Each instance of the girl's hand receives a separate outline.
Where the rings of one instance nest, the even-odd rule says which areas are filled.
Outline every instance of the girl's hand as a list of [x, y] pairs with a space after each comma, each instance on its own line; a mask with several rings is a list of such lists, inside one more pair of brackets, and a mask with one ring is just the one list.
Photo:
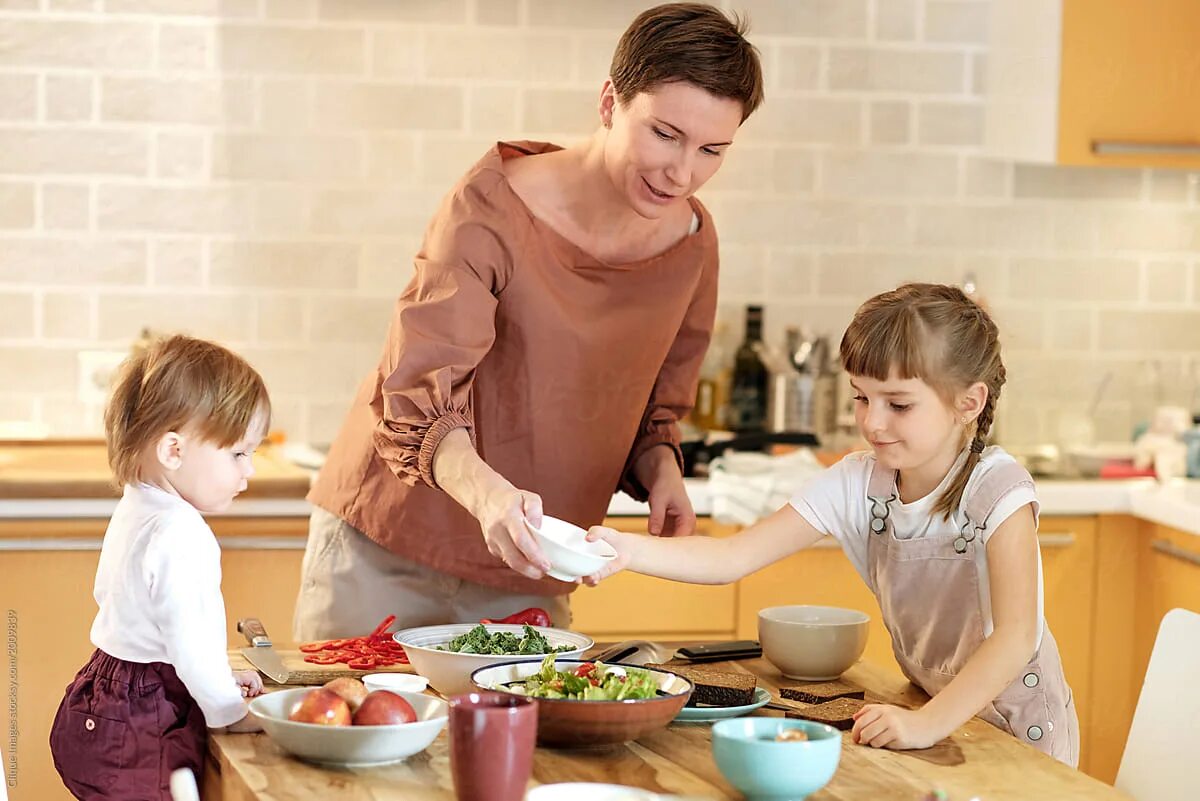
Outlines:
[[514, 570], [532, 579], [541, 579], [550, 568], [549, 562], [527, 526], [526, 521], [536, 527], [540, 527], [542, 518], [542, 501], [537, 494], [516, 489], [509, 484], [492, 490], [486, 495], [476, 515], [489, 551]]
[[233, 671], [233, 677], [240, 688], [244, 697], [254, 697], [260, 695], [263, 691], [263, 684], [260, 674], [255, 670], [242, 670], [240, 671]]
[[946, 734], [934, 730], [928, 715], [923, 714], [922, 710], [908, 710], [893, 705], [877, 704], [867, 704], [854, 715], [854, 724], [851, 734], [853, 742], [878, 748], [888, 748], [896, 750], [921, 749], [930, 747], [942, 739]]
[[586, 541], [604, 541], [611, 545], [617, 553], [616, 557], [594, 574], [583, 577], [580, 581], [589, 586], [595, 586], [602, 580], [624, 569], [630, 561], [630, 554], [627, 544], [623, 541], [628, 535], [608, 527], [600, 526], [592, 526], [585, 537]]

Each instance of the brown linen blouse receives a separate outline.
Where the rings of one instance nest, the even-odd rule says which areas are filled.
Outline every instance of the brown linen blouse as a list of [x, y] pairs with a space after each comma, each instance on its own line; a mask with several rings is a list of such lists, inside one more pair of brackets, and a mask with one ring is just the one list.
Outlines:
[[585, 527], [601, 522], [614, 491], [619, 488], [644, 501], [646, 493], [631, 468], [648, 448], [667, 443], [680, 459], [678, 421], [692, 406], [700, 365], [709, 341], [716, 307], [718, 247], [711, 216], [692, 198], [700, 228], [659, 255], [639, 262], [615, 265], [599, 262], [535, 217], [507, 182], [502, 161], [557, 149], [554, 145], [532, 142], [501, 143], [489, 150], [445, 198], [426, 231], [412, 280], [397, 302], [380, 364], [364, 381], [307, 499], [346, 521], [391, 552], [451, 575], [514, 593], [559, 595], [575, 587], [553, 579], [529, 580], [489, 553], [477, 520], [435, 485], [431, 459], [442, 438], [457, 426], [467, 428], [482, 459], [517, 487], [540, 494], [546, 513]]

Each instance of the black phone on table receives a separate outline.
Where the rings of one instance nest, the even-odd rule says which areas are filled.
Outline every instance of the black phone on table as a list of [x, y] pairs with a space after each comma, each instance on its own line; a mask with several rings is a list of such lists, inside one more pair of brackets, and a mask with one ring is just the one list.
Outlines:
[[682, 647], [678, 651], [678, 657], [692, 661], [719, 661], [760, 657], [763, 653], [759, 641], [749, 640], [741, 640], [700, 644]]

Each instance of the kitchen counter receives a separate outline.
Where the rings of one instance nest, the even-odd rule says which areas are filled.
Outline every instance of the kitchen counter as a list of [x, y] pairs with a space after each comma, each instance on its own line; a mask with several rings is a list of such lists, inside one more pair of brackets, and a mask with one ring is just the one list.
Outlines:
[[[49, 441], [44, 442], [0, 445], [0, 519], [107, 519], [117, 505], [102, 441]], [[1072, 480], [1038, 479], [1037, 489], [1043, 515], [1126, 514], [1200, 535], [1200, 480], [1178, 480], [1162, 485], [1152, 479], [1116, 480]], [[276, 447], [263, 447], [254, 456], [255, 471], [248, 488], [221, 517], [307, 517], [312, 509], [304, 499], [315, 471], [294, 465]], [[685, 485], [697, 515], [706, 516], [712, 514], [713, 500], [707, 479], [685, 479]], [[614, 494], [607, 513], [611, 516], [648, 516], [649, 506], [621, 493]]]
[[[953, 799], [982, 798], [997, 801], [1072, 799], [1076, 801], [1117, 801], [1128, 796], [1048, 757], [976, 717], [931, 750], [902, 752], [881, 750], [854, 744], [843, 734], [840, 766], [829, 785], [811, 797], [816, 801], [856, 801], [885, 798], [900, 801], [921, 801], [936, 787]], [[375, 800], [450, 801], [455, 798], [449, 768], [448, 736], [444, 730], [427, 750], [393, 766], [334, 770], [302, 762], [288, 756], [265, 734], [218, 734], [211, 736], [204, 797], [210, 801], [285, 801], [338, 797]], [[577, 781], [616, 782], [653, 791], [707, 799], [742, 798], [723, 778], [712, 759], [710, 725], [678, 722], [660, 731], [624, 745], [582, 750], [536, 749], [532, 779], [538, 784]], [[862, 660], [844, 675], [867, 691], [870, 697], [912, 707], [923, 703], [925, 696], [906, 681]], [[761, 659], [711, 664], [714, 669], [752, 672], [758, 676], [759, 684], [776, 694], [781, 683], [789, 684], [768, 661]], [[778, 716], [780, 712], [764, 709], [755, 714]]]
[[[1037, 479], [1037, 492], [1043, 516], [1066, 515], [1126, 514], [1200, 535], [1200, 480], [1177, 480], [1164, 484], [1151, 479], [1109, 480], [1075, 480]], [[684, 479], [696, 513], [701, 516], [712, 514], [713, 499], [706, 479]], [[638, 502], [623, 493], [615, 495], [608, 511], [609, 516], [646, 516], [650, 512], [647, 504]]]

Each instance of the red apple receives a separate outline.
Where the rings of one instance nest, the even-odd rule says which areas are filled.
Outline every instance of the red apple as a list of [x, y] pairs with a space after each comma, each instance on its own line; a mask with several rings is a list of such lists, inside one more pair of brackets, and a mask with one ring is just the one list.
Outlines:
[[294, 705], [288, 716], [289, 721], [335, 726], [351, 725], [352, 714], [349, 706], [345, 700], [335, 692], [319, 687], [309, 692]]
[[353, 725], [388, 725], [413, 722], [418, 718], [411, 704], [401, 696], [388, 690], [377, 690], [369, 693], [353, 716]]
[[368, 694], [368, 690], [363, 682], [356, 678], [346, 676], [333, 679], [324, 685], [324, 689], [330, 690], [344, 699], [349, 706], [352, 713], [356, 711]]

